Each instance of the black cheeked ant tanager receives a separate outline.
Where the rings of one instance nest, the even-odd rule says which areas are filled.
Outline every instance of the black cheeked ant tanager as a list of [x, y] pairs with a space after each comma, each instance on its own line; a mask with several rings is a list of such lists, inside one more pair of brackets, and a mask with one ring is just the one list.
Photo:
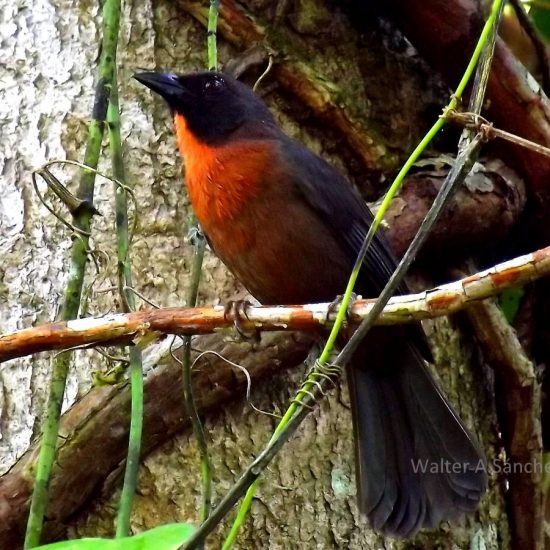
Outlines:
[[[263, 101], [249, 88], [228, 75], [212, 72], [185, 75], [145, 72], [134, 77], [166, 100], [173, 114], [178, 146], [184, 161], [186, 183], [193, 208], [212, 249], [242, 283], [263, 304], [301, 304], [333, 300], [345, 287], [355, 259], [373, 217], [362, 198], [341, 174], [321, 158], [283, 133]], [[426, 368], [422, 353], [426, 346], [420, 325], [373, 328], [357, 351], [347, 370], [355, 437], [358, 504], [376, 530], [399, 537], [411, 537], [422, 527], [432, 527], [463, 512], [474, 512], [487, 487], [484, 455]], [[363, 296], [377, 297], [397, 265], [382, 234], [376, 236], [355, 288]]]

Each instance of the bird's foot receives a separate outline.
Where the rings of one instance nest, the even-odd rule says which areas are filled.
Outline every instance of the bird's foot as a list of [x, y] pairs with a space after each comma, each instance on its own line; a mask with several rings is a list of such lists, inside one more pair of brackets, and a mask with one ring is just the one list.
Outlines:
[[247, 300], [232, 300], [227, 303], [224, 308], [224, 320], [232, 320], [235, 329], [242, 340], [253, 340], [259, 343], [260, 339], [260, 332], [256, 327], [252, 331], [243, 329], [243, 320], [249, 321], [248, 313], [247, 312], [248, 308], [252, 306], [251, 302]]
[[[343, 301], [344, 295], [339, 295], [328, 305], [326, 320], [328, 321], [330, 316], [334, 313], [338, 311], [341, 306]], [[346, 309], [345, 318], [346, 322], [349, 322], [352, 312], [353, 303], [360, 297], [356, 293], [352, 292], [351, 296]]]

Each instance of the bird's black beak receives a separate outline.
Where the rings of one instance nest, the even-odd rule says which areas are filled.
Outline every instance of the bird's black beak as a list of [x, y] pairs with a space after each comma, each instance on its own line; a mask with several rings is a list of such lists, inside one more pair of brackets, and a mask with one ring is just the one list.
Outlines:
[[163, 98], [169, 102], [185, 95], [186, 90], [179, 80], [178, 76], [171, 73], [142, 72], [134, 74], [133, 78], [135, 79], [163, 97]]

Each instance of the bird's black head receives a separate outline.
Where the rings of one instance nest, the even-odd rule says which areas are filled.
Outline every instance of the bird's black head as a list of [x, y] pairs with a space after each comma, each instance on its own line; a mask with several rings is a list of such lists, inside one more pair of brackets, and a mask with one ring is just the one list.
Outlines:
[[134, 78], [164, 98], [174, 114], [183, 116], [188, 128], [199, 140], [212, 145], [222, 143], [244, 124], [256, 126], [260, 133], [263, 127], [274, 127], [275, 123], [273, 117], [261, 99], [248, 87], [228, 75], [216, 72], [203, 72], [186, 75], [178, 75], [170, 73], [145, 72], [135, 74]]

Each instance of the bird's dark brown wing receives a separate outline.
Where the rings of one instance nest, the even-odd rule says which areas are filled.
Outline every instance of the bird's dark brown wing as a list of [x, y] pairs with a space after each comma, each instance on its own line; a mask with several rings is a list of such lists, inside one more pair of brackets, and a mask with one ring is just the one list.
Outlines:
[[[349, 183], [340, 172], [306, 148], [285, 137], [283, 144], [283, 155], [287, 157], [286, 162], [299, 169], [296, 174], [295, 191], [301, 200], [305, 200], [330, 229], [335, 237], [348, 254], [350, 263], [349, 272], [350, 273], [373, 219], [372, 213], [360, 195]], [[355, 290], [365, 298], [374, 298], [378, 296], [395, 270], [397, 263], [381, 230], [379, 230], [374, 237], [360, 272]], [[423, 331], [419, 324], [412, 324], [409, 331], [423, 357], [429, 361], [433, 359]], [[396, 294], [404, 294], [408, 292], [407, 284], [402, 281], [397, 290]], [[345, 282], [342, 283], [342, 294], [345, 288]]]
[[[312, 152], [294, 141], [283, 142], [283, 155], [287, 158], [287, 162], [295, 168], [295, 190], [300, 199], [304, 199], [330, 229], [348, 252], [350, 259], [350, 271], [372, 221], [372, 214], [359, 194], [338, 171]], [[364, 264], [357, 285], [357, 290], [366, 297], [375, 297], [380, 293], [396, 267], [396, 262], [382, 234], [377, 232]], [[406, 288], [403, 284], [399, 290], [406, 293]]]

